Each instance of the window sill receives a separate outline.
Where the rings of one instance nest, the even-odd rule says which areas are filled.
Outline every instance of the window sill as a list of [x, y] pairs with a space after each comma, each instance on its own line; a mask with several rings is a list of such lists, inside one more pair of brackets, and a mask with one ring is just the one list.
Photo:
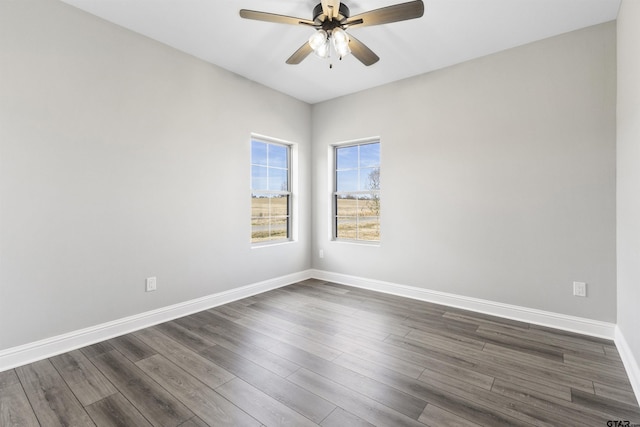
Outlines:
[[358, 240], [338, 239], [335, 239], [331, 240], [332, 243], [343, 244], [374, 247], [380, 247], [382, 242], [378, 241], [362, 241]]
[[292, 244], [298, 242], [295, 240], [287, 240], [285, 241], [280, 241], [271, 243], [269, 242], [263, 243], [259, 243], [251, 244], [251, 249], [256, 249], [267, 248], [276, 246], [280, 246]]

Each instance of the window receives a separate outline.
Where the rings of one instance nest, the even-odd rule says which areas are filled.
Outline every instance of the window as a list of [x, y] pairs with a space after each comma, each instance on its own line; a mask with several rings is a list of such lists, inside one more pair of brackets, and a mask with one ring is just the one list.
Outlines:
[[334, 238], [341, 239], [363, 241], [380, 241], [380, 141], [335, 147], [335, 186], [333, 196], [333, 205], [335, 224]]
[[289, 240], [291, 236], [291, 190], [290, 181], [291, 149], [289, 145], [256, 139], [252, 139], [251, 144], [251, 243], [260, 243]]

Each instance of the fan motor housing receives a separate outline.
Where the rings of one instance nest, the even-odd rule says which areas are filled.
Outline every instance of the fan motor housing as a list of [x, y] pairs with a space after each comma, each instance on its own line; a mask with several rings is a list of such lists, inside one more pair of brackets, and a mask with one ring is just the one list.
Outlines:
[[[337, 20], [338, 22], [342, 21], [350, 16], [350, 12], [348, 7], [343, 3], [341, 1], [339, 8], [339, 12]], [[313, 21], [320, 23], [324, 22], [319, 19], [323, 14], [323, 9], [321, 3], [314, 7], [313, 12]], [[324, 20], [327, 21], [333, 21], [331, 20]]]

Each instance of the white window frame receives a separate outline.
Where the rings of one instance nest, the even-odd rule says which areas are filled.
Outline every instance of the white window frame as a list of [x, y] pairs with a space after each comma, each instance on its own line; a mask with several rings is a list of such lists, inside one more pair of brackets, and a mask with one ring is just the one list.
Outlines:
[[[249, 209], [250, 211], [249, 240], [252, 247], [261, 247], [285, 244], [297, 240], [297, 214], [298, 208], [295, 194], [297, 194], [297, 186], [296, 175], [298, 149], [297, 144], [277, 138], [256, 134], [251, 134], [249, 145], [250, 198], [253, 199], [253, 194], [270, 195], [286, 195], [288, 200], [286, 220], [287, 233], [287, 237], [278, 239], [259, 241], [253, 242], [253, 222], [255, 218], [252, 211], [253, 206], [251, 199]], [[266, 190], [253, 190], [253, 182], [252, 167], [254, 167], [251, 150], [254, 141], [269, 144], [283, 146], [287, 148], [288, 174], [288, 190], [284, 191]]]
[[[346, 141], [334, 144], [330, 146], [330, 183], [330, 209], [331, 213], [330, 222], [330, 240], [336, 242], [340, 242], [378, 246], [380, 245], [382, 233], [380, 224], [379, 240], [350, 239], [350, 238], [338, 237], [338, 224], [337, 197], [341, 194], [368, 194], [377, 193], [379, 202], [382, 198], [381, 188], [374, 191], [357, 191], [337, 192], [337, 149], [376, 143], [380, 146], [380, 162], [378, 166], [381, 170], [382, 158], [382, 142], [380, 137], [370, 137], [361, 139]], [[381, 223], [381, 212], [379, 212], [378, 219]]]

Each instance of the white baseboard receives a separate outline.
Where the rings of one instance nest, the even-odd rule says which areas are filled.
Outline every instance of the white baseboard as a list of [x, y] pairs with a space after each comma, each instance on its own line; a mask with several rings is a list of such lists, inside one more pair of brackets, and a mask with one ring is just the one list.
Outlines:
[[0, 351], [0, 372], [60, 354], [118, 336], [204, 310], [311, 278], [311, 269], [248, 285], [165, 307], [79, 330], [74, 331], [35, 342]]
[[615, 324], [561, 314], [485, 300], [403, 285], [320, 270], [311, 270], [312, 277], [345, 285], [367, 289], [423, 301], [435, 303], [501, 317], [578, 333], [591, 336], [609, 339], [613, 340], [615, 335]]
[[640, 405], [640, 365], [634, 356], [622, 332], [617, 325], [615, 328], [615, 343], [627, 373], [639, 405]]

